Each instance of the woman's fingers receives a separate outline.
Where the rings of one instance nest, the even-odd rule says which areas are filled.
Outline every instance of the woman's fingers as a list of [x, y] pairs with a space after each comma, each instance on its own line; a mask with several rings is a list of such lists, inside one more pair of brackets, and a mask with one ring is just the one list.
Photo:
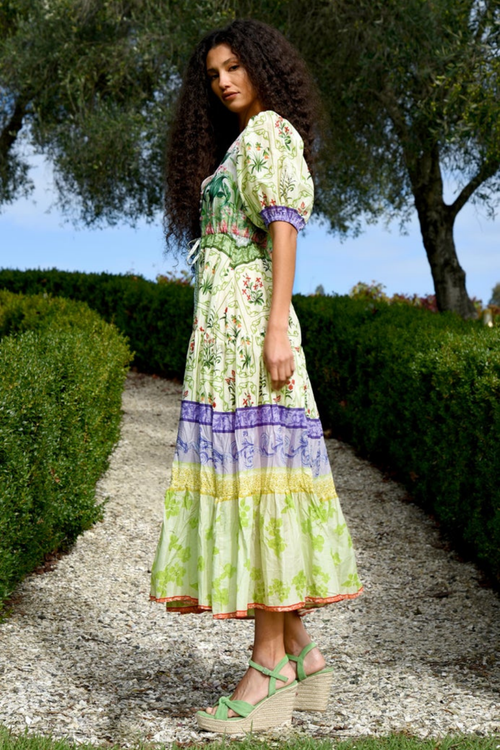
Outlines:
[[285, 363], [281, 363], [269, 366], [269, 370], [271, 377], [271, 381], [273, 390], [280, 390], [286, 385], [287, 385], [295, 370], [295, 364], [292, 357], [292, 360]]
[[288, 382], [288, 380], [284, 381], [272, 381], [272, 389], [273, 391], [277, 391], [281, 390], [284, 386], [286, 386]]
[[268, 329], [264, 342], [263, 353], [263, 357], [264, 363], [270, 375], [272, 388], [274, 390], [281, 390], [288, 382], [295, 370], [295, 362], [293, 353], [289, 339], [286, 331], [273, 331]]

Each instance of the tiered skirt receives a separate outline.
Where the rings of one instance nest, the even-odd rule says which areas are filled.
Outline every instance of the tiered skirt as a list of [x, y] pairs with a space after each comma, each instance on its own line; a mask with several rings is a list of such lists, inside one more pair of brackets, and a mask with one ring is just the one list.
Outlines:
[[[205, 243], [196, 290], [196, 307], [186, 366], [171, 483], [165, 494], [163, 521], [151, 575], [151, 599], [165, 603], [169, 611], [202, 613], [209, 610], [215, 618], [253, 618], [256, 609], [305, 612], [320, 606], [357, 596], [362, 592], [351, 538], [336, 492], [320, 420], [308, 376], [298, 320], [291, 305], [289, 333], [296, 369], [289, 384], [280, 392], [272, 391], [270, 377], [263, 363], [262, 348], [270, 301], [270, 269], [262, 257], [237, 265], [215, 236]], [[256, 290], [264, 292], [258, 306]]]

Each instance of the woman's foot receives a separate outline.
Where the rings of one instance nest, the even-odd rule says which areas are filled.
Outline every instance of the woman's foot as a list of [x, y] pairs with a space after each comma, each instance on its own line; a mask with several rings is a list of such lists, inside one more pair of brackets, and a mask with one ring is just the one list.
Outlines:
[[[326, 664], [325, 660], [317, 646], [316, 646], [307, 653], [303, 661], [303, 665], [306, 676], [308, 676], [325, 668]], [[303, 648], [296, 645], [294, 645], [287, 649], [287, 654], [297, 656], [299, 656]], [[296, 662], [291, 662], [296, 676], [296, 671], [297, 667]]]
[[[284, 641], [285, 649], [286, 653], [290, 655], [299, 656], [302, 650], [312, 641], [304, 626], [300, 617], [294, 612], [290, 612], [285, 614]], [[306, 654], [303, 663], [304, 671], [307, 676], [325, 668], [326, 663], [318, 647], [316, 646]], [[295, 671], [296, 674], [296, 662], [291, 662]]]
[[[237, 686], [234, 692], [231, 696], [231, 700], [243, 700], [252, 705], [256, 705], [260, 701], [268, 696], [269, 684], [270, 678], [260, 672], [252, 667], [249, 667], [247, 671]], [[276, 683], [276, 691], [290, 684], [295, 678], [296, 671], [295, 667], [291, 662], [287, 662], [280, 671], [283, 676], [288, 678], [286, 683], [279, 680]], [[259, 659], [252, 656], [254, 661], [269, 669], [273, 669], [279, 661], [279, 659], [272, 663], [265, 659]], [[215, 714], [217, 706], [204, 709], [211, 714]], [[230, 709], [228, 713], [228, 717], [238, 716], [239, 715]]]

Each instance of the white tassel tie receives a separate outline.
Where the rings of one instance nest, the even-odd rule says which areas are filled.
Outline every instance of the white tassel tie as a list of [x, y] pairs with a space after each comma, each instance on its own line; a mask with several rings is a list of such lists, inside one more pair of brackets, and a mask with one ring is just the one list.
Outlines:
[[[192, 240], [188, 243], [190, 246], [193, 241], [195, 244], [190, 250], [187, 256], [186, 261], [189, 266], [194, 266], [198, 259], [201, 252], [201, 248], [199, 246], [201, 241], [201, 237], [194, 240]], [[198, 251], [192, 260], [190, 261], [191, 256], [195, 253], [198, 248]]]

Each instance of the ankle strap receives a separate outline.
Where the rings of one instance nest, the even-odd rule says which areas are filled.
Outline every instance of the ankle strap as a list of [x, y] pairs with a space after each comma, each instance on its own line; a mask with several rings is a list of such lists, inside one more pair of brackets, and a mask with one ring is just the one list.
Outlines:
[[304, 670], [303, 664], [305, 656], [316, 646], [315, 642], [311, 641], [301, 652], [297, 657], [291, 654], [287, 654], [289, 660], [293, 661], [297, 663], [297, 676], [300, 681], [306, 678], [306, 674]]
[[275, 667], [273, 670], [264, 667], [250, 659], [248, 663], [252, 667], [265, 675], [270, 677], [270, 680], [268, 692], [268, 698], [276, 692], [276, 679], [286, 683], [289, 678], [280, 674], [280, 671], [289, 660], [287, 654]]

